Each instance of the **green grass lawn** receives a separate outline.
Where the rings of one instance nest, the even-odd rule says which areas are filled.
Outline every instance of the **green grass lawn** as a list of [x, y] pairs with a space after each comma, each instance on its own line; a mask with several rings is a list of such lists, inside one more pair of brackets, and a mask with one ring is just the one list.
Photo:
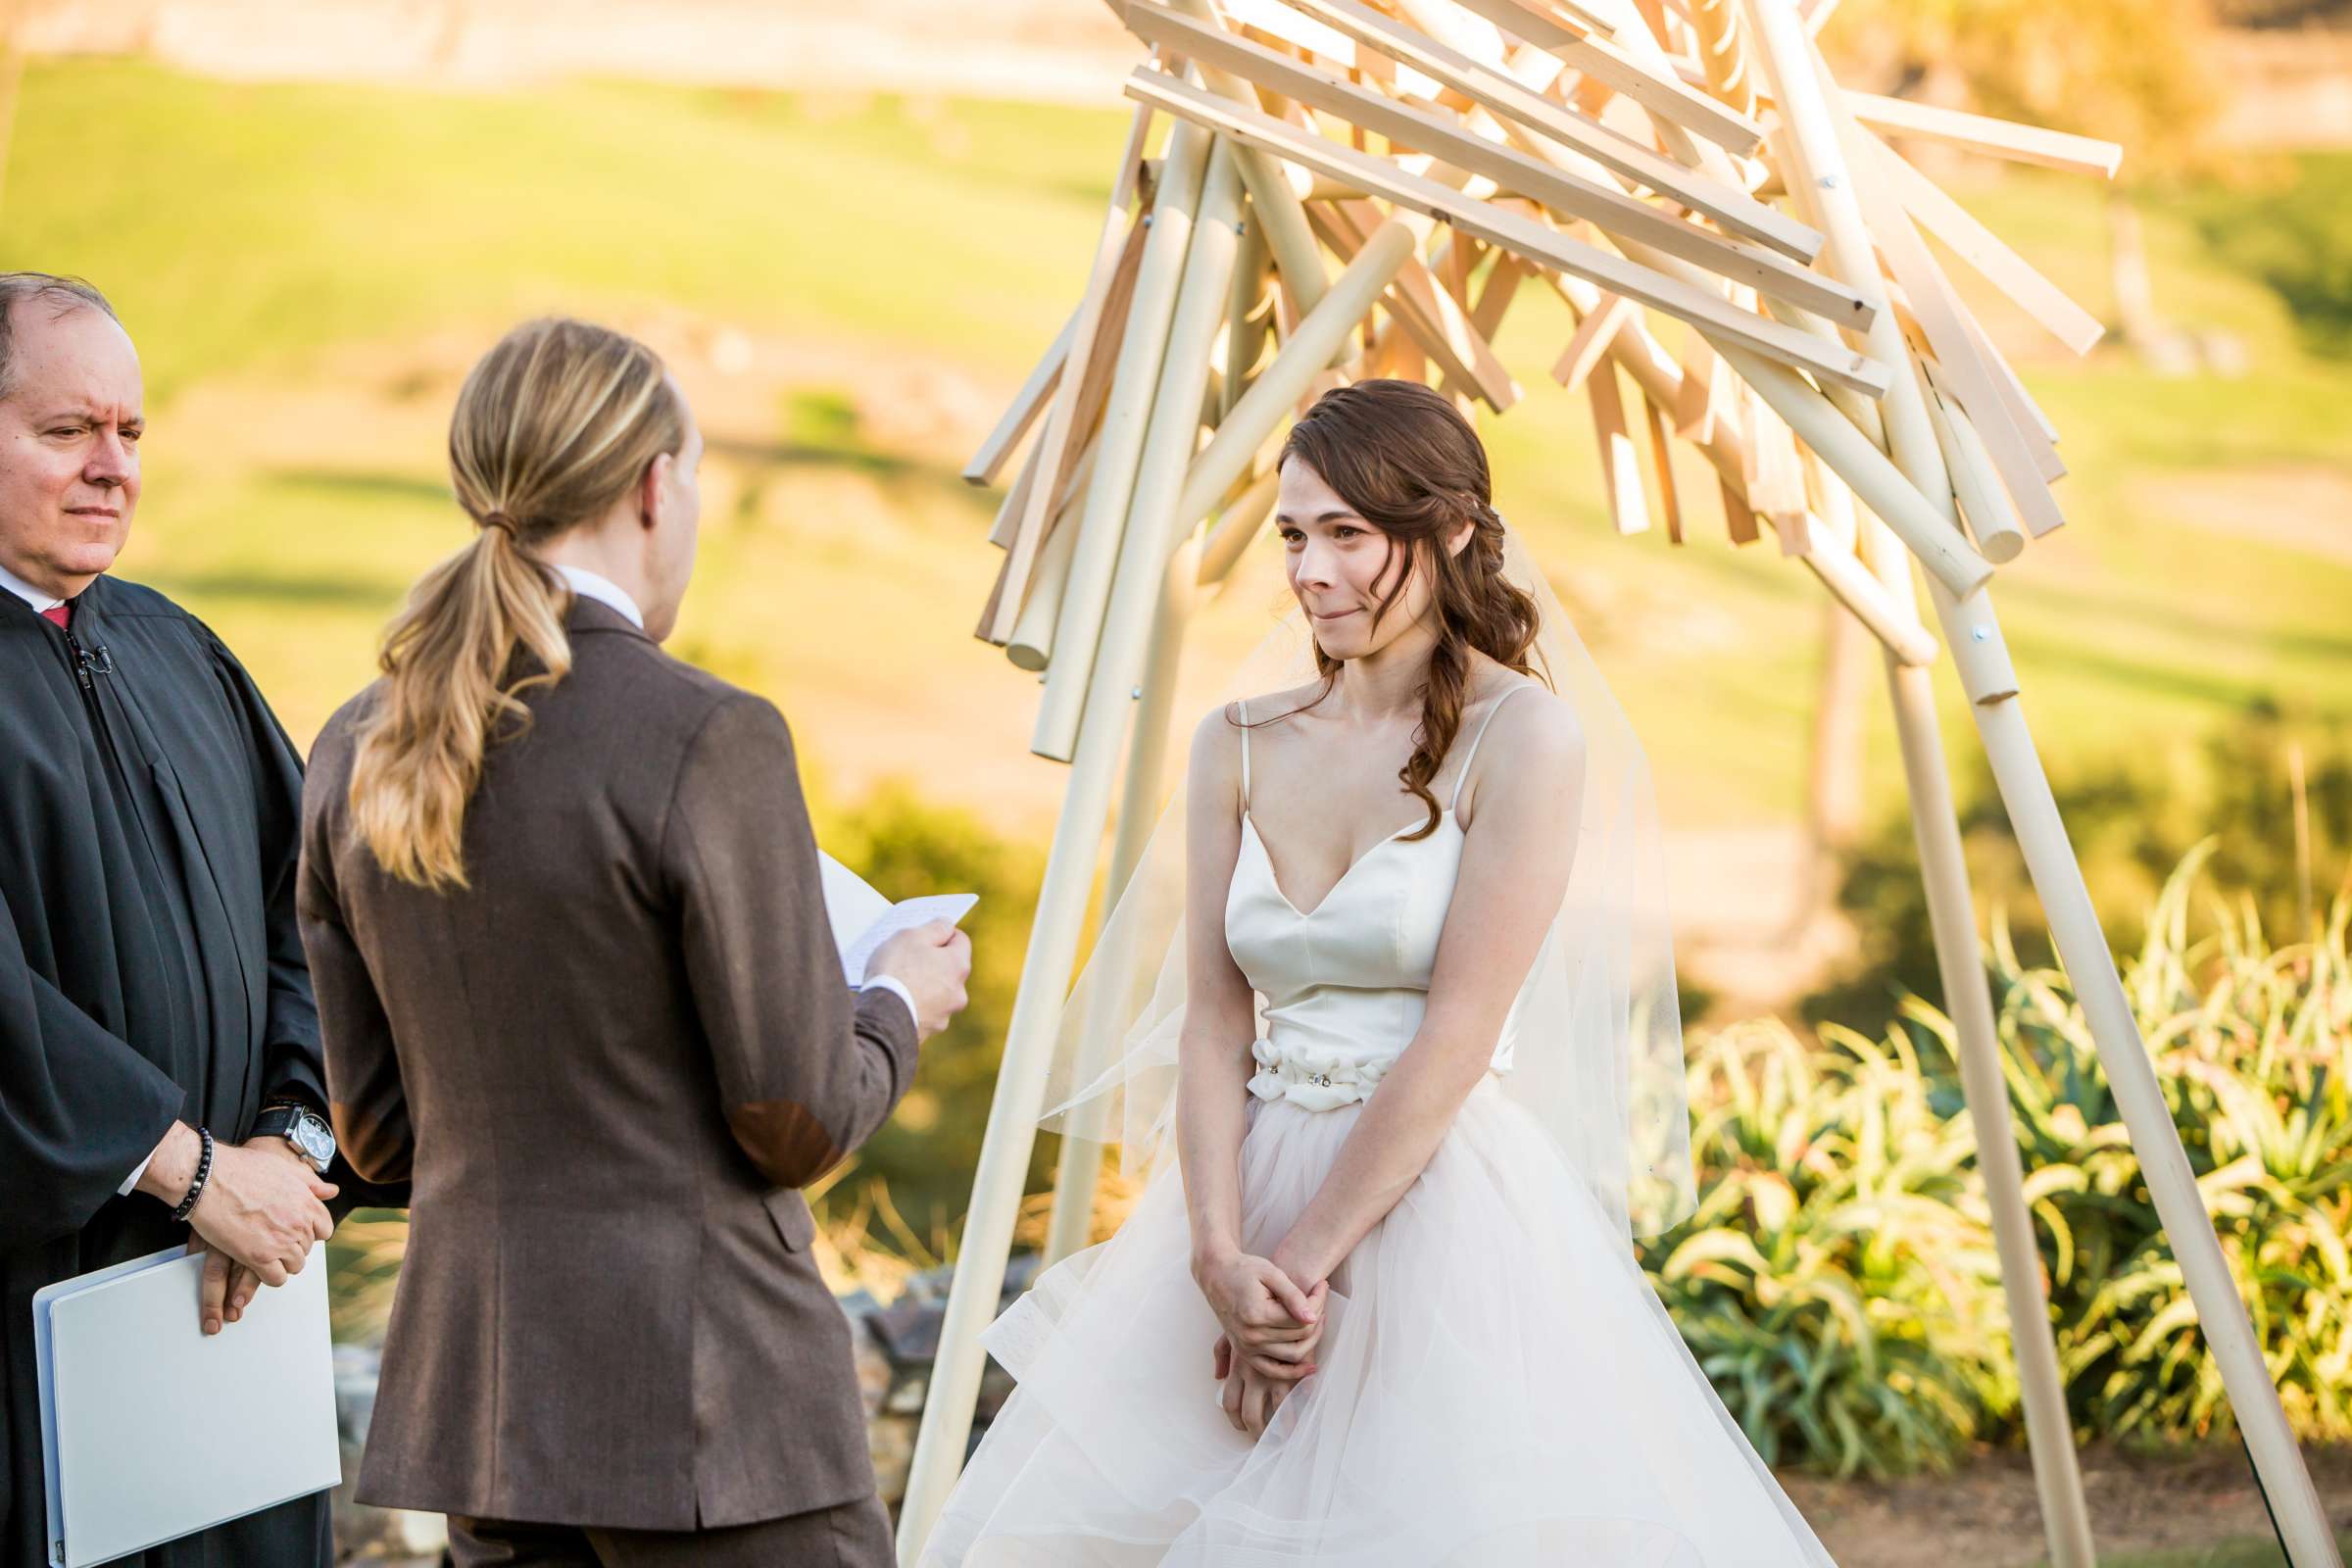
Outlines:
[[[1077, 293], [1125, 119], [1116, 111], [688, 90], [593, 81], [512, 94], [200, 80], [133, 62], [39, 63], [26, 76], [0, 213], [4, 264], [84, 272], [116, 297], [146, 357], [155, 428], [139, 535], [122, 568], [183, 598], [245, 654], [301, 741], [369, 673], [372, 638], [415, 573], [465, 536], [445, 494], [440, 442], [455, 371], [515, 317], [555, 309], [807, 342], [858, 371], [736, 416], [759, 440], [723, 463], [679, 649], [774, 695], [801, 723], [810, 753], [856, 780], [961, 760], [962, 780], [924, 787], [986, 796], [997, 820], [1042, 828], [1058, 797], [1058, 771], [1025, 757], [1035, 685], [967, 636], [999, 559], [980, 539], [994, 501], [953, 481], [963, 439], [886, 433], [892, 366], [1007, 395]], [[2182, 742], [2258, 696], [2337, 718], [2352, 710], [2352, 564], [2230, 534], [2231, 475], [2286, 472], [2352, 490], [2352, 366], [2311, 357], [2257, 264], [2221, 258], [2188, 209], [2150, 215], [2159, 299], [2179, 319], [2236, 332], [2254, 358], [2251, 375], [2156, 380], [2122, 354], [2021, 356], [2022, 372], [2065, 434], [2067, 527], [2005, 571], [1996, 593], [2052, 769]], [[1571, 327], [1558, 302], [1531, 288], [1501, 345], [1528, 389], [1521, 407], [1491, 424], [1501, 507], [1538, 544], [1655, 753], [1670, 824], [1687, 827], [1788, 817], [1800, 798], [1821, 593], [1772, 543], [1728, 548], [1708, 484], [1685, 484], [1691, 544], [1613, 537], [1599, 506], [1587, 412], [1544, 373]], [[2099, 193], [2084, 181], [2028, 172], [1959, 194], [2094, 311], [2105, 303]], [[1209, 650], [1246, 648], [1278, 589], [1260, 569], [1200, 633]], [[1895, 799], [1890, 728], [1875, 733], [1874, 796]], [[1973, 745], [1956, 689], [1944, 682], [1953, 750]], [[2007, 341], [2016, 313], [1987, 301], [1986, 320]]]

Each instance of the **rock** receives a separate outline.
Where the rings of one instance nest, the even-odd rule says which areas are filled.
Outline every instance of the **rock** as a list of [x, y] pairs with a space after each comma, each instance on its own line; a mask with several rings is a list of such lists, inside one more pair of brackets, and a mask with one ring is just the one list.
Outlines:
[[353, 1495], [376, 1393], [381, 1353], [375, 1347], [341, 1344], [333, 1347], [334, 1375], [343, 1481], [334, 1491], [331, 1509], [339, 1558], [402, 1559], [422, 1558], [436, 1561], [448, 1543], [446, 1520], [438, 1514], [372, 1507], [359, 1503]]

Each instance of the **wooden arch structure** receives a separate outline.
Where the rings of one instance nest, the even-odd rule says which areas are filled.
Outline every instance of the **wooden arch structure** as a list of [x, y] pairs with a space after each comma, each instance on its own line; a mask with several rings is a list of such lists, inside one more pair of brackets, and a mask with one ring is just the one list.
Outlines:
[[[1105, 906], [1132, 873], [1157, 810], [1175, 673], [1191, 605], [1237, 564], [1273, 506], [1272, 454], [1289, 419], [1327, 387], [1373, 374], [1417, 376], [1499, 414], [1518, 394], [1489, 343], [1521, 289], [1555, 290], [1578, 322], [1552, 373], [1587, 393], [1609, 508], [1619, 532], [1685, 525], [1668, 452], [1678, 439], [1711, 465], [1734, 541], [1771, 535], [1883, 644], [1944, 991], [1989, 1200], [2052, 1564], [2091, 1568], [2092, 1549], [1929, 677], [1947, 651], [2279, 1532], [2296, 1568], [2341, 1562], [2167, 1108], [2033, 743], [1989, 590], [1996, 569], [2059, 525], [2057, 434], [1958, 295], [1922, 236], [1932, 234], [2068, 346], [2086, 351], [2100, 325], [1888, 145], [1889, 134], [2098, 176], [2115, 172], [2114, 145], [1840, 88], [1812, 41], [1837, 0], [1110, 0], [1152, 54], [1125, 85], [1135, 110], [1087, 287], [1071, 318], [965, 473], [994, 484], [1034, 429], [991, 534], [1005, 556], [978, 633], [1044, 683], [1033, 752], [1069, 764], [901, 1518], [900, 1561], [912, 1564], [960, 1468], [1043, 1093], [1116, 794]], [[1063, 1145], [1049, 1252], [1083, 1245], [1102, 1146], [1076, 1136]], [[1912, 564], [1921, 567], [1936, 628], [1919, 613]], [[1154, 121], [1166, 118], [1164, 153], [1145, 159]]]

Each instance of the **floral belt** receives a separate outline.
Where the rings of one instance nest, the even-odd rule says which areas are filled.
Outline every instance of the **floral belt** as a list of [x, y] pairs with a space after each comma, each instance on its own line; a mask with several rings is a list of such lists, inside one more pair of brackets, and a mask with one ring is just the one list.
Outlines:
[[1252, 1043], [1251, 1053], [1259, 1068], [1247, 1084], [1251, 1095], [1264, 1102], [1285, 1101], [1310, 1111], [1329, 1110], [1367, 1100], [1395, 1060], [1365, 1060], [1290, 1044], [1278, 1050], [1271, 1041], [1261, 1038]]

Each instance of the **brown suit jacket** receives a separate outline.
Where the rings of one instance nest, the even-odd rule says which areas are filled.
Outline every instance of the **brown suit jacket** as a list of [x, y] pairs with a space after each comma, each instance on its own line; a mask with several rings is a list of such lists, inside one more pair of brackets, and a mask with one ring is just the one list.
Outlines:
[[364, 692], [330, 720], [315, 748], [307, 788], [298, 908], [318, 1001], [335, 1129], [353, 1166], [369, 1179], [413, 1181], [412, 1222], [358, 1494], [367, 1502], [500, 1519], [667, 1531], [735, 1525], [836, 1504], [874, 1491], [847, 1323], [811, 1261], [812, 1219], [799, 1190], [870, 1136], [908, 1086], [917, 1061], [916, 1026], [899, 996], [847, 988], [822, 902], [816, 854], [786, 723], [770, 704], [667, 657], [614, 611], [581, 599], [567, 616], [574, 665], [562, 681], [527, 693], [531, 727], [491, 749], [463, 830], [469, 890], [435, 894], [387, 878], [348, 827], [354, 725], [379, 688]]

